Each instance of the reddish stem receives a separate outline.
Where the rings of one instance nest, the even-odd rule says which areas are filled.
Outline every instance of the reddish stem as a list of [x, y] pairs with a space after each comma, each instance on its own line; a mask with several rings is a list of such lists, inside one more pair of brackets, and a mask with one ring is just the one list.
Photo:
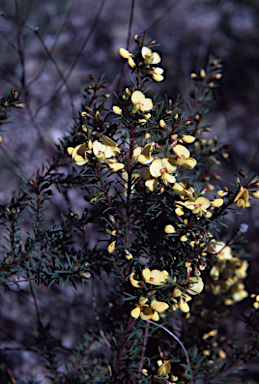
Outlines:
[[117, 358], [116, 372], [118, 373], [120, 361], [121, 360], [124, 349], [127, 339], [129, 332], [133, 324], [134, 320], [134, 318], [130, 317], [126, 330], [124, 334], [124, 336], [121, 347], [119, 351], [118, 360]]

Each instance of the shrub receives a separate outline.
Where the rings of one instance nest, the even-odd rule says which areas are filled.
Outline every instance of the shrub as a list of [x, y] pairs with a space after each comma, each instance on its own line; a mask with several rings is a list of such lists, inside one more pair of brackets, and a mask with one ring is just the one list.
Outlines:
[[[116, 95], [116, 101], [111, 110], [105, 104], [110, 97], [102, 78], [93, 80], [85, 89], [83, 105], [72, 130], [57, 146], [57, 155], [49, 164], [30, 177], [25, 176], [19, 190], [8, 203], [1, 203], [1, 225], [5, 228], [1, 256], [1, 286], [4, 290], [12, 284], [28, 281], [33, 292], [33, 282], [50, 286], [57, 284], [67, 287], [71, 283], [76, 289], [79, 280], [87, 290], [98, 275], [110, 288], [110, 305], [98, 302], [93, 297], [96, 322], [92, 322], [81, 343], [70, 354], [63, 369], [59, 369], [62, 359], [62, 347], [56, 343], [50, 331], [39, 322], [37, 353], [41, 356], [43, 365], [54, 383], [217, 383], [241, 369], [246, 361], [258, 355], [258, 329], [255, 311], [243, 318], [250, 331], [250, 346], [236, 344], [221, 332], [223, 321], [229, 317], [233, 306], [249, 296], [243, 282], [247, 275], [248, 263], [242, 254], [244, 234], [247, 229], [244, 224], [224, 243], [220, 237], [230, 214], [237, 213], [249, 207], [252, 198], [258, 198], [259, 179], [256, 174], [249, 178], [242, 169], [232, 185], [216, 186], [222, 166], [228, 157], [229, 145], [210, 135], [206, 119], [217, 83], [222, 75], [222, 66], [216, 58], [210, 58], [206, 68], [191, 74], [195, 86], [187, 103], [167, 98], [161, 102], [158, 96], [151, 96], [148, 84], [153, 81], [159, 84], [165, 78], [155, 41], [145, 42], [145, 35], [134, 37], [139, 49], [135, 54], [121, 48], [119, 53], [127, 61], [132, 73], [130, 85]], [[77, 215], [69, 206], [66, 215], [52, 225], [46, 225], [44, 213], [55, 190], [66, 196], [69, 191], [77, 188], [83, 190], [77, 197], [86, 201], [84, 211]], [[92, 249], [76, 240], [93, 223], [98, 230], [96, 244]], [[1, 101], [1, 120], [7, 117], [6, 108], [18, 105], [18, 91], [10, 91]], [[21, 223], [25, 213], [30, 215], [31, 229], [26, 236], [21, 236]], [[259, 306], [259, 296], [252, 294], [255, 310]], [[96, 353], [91, 347], [96, 342], [103, 351]], [[71, 158], [75, 165], [70, 168]]]

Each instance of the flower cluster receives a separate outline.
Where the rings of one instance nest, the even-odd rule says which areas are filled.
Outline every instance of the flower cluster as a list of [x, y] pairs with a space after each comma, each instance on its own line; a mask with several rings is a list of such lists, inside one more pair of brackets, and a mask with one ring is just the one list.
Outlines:
[[242, 300], [248, 296], [248, 292], [244, 288], [243, 280], [247, 277], [248, 264], [247, 260], [241, 260], [237, 255], [233, 256], [232, 248], [223, 242], [217, 241], [219, 242], [212, 242], [211, 249], [213, 253], [217, 256], [216, 260], [211, 264], [210, 274], [211, 280], [207, 287], [214, 295], [221, 295], [225, 294], [229, 297], [225, 299], [225, 305], [229, 305], [233, 304]]

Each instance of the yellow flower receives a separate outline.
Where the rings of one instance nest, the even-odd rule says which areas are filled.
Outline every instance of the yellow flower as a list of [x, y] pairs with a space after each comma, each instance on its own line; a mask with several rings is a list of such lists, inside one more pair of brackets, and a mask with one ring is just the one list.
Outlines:
[[234, 302], [238, 302], [241, 301], [248, 296], [248, 292], [245, 290], [244, 289], [244, 284], [242, 283], [236, 283], [231, 289], [232, 299]]
[[169, 308], [168, 304], [163, 302], [160, 302], [156, 300], [152, 300], [150, 307], [147, 303], [148, 299], [144, 297], [140, 297], [140, 298], [137, 305], [136, 303], [136, 308], [131, 311], [131, 316], [136, 319], [139, 317], [144, 320], [148, 320], [153, 319], [151, 320], [158, 321], [159, 319], [159, 312], [163, 312]]
[[191, 169], [195, 167], [197, 163], [197, 161], [193, 158], [190, 157], [190, 153], [188, 149], [182, 145], [180, 144], [178, 144], [173, 147], [173, 150], [178, 157], [177, 162], [176, 160], [176, 165], [180, 166], [182, 165], [186, 168]]
[[145, 282], [150, 284], [157, 285], [164, 285], [166, 281], [166, 277], [168, 276], [168, 272], [166, 271], [153, 270], [151, 271], [147, 268], [145, 268], [142, 272], [142, 276]]
[[193, 197], [194, 191], [195, 190], [191, 187], [187, 189], [183, 183], [175, 183], [173, 186], [173, 191], [183, 196], [184, 196], [191, 198], [195, 198]]
[[162, 360], [158, 360], [160, 361], [157, 361], [157, 363], [159, 367], [157, 371], [158, 375], [166, 377], [168, 377], [168, 375], [171, 369], [171, 365], [170, 365], [169, 361], [166, 361], [162, 362]]
[[120, 150], [117, 146], [115, 142], [103, 134], [100, 139], [106, 144], [103, 144], [96, 140], [93, 144], [93, 152], [94, 154], [97, 158], [100, 163], [104, 161], [106, 159], [108, 159], [114, 156], [120, 152]]
[[129, 279], [131, 283], [133, 286], [138, 288], [141, 287], [140, 281], [137, 280], [137, 277], [135, 273], [131, 273]]
[[145, 148], [139, 147], [135, 148], [133, 152], [133, 158], [136, 163], [138, 162], [144, 165], [147, 164], [148, 164], [153, 160], [153, 156], [152, 158], [151, 154], [155, 144], [154, 142], [150, 142], [152, 143], [148, 143], [143, 147]]
[[240, 189], [237, 195], [234, 200], [234, 202], [236, 202], [237, 207], [242, 208], [249, 207], [250, 205], [249, 201], [248, 203], [249, 197], [249, 193], [247, 189], [240, 186]]
[[164, 78], [162, 74], [163, 74], [164, 70], [162, 68], [156, 67], [154, 68], [150, 68], [152, 69], [148, 72], [152, 75], [153, 80], [158, 81], [156, 82], [160, 82], [164, 80]]
[[168, 224], [170, 225], [166, 225], [164, 229], [165, 233], [169, 234], [176, 233], [176, 230], [175, 229], [172, 225]]
[[191, 135], [187, 135], [181, 134], [181, 138], [184, 142], [189, 143], [191, 143], [195, 141], [195, 137]]
[[223, 197], [225, 197], [228, 193], [227, 187], [226, 189], [222, 190], [220, 190], [217, 192], [218, 196]]
[[259, 190], [255, 191], [251, 193], [253, 197], [259, 199]]
[[235, 274], [239, 279], [245, 279], [247, 276], [247, 269], [249, 265], [247, 261], [248, 260], [242, 260], [241, 264], [237, 269], [236, 267]]
[[134, 91], [131, 96], [131, 100], [133, 105], [132, 112], [133, 114], [139, 111], [144, 112], [151, 110], [152, 110], [153, 106], [153, 104], [152, 99], [148, 98], [145, 98], [145, 95], [140, 91]]
[[134, 55], [127, 50], [123, 48], [120, 48], [119, 53], [120, 51], [120, 54], [123, 58], [128, 59], [128, 63], [131, 68], [135, 68], [136, 66], [136, 65], [132, 57]]
[[123, 58], [128, 59], [130, 57], [131, 57], [132, 54], [127, 50], [123, 48], [119, 48], [121, 49], [119, 50], [120, 54]]
[[188, 280], [190, 283], [189, 288], [187, 290], [188, 294], [194, 295], [198, 294], [203, 290], [204, 286], [204, 284], [201, 278], [199, 277], [196, 278], [194, 275], [193, 277], [189, 277]]
[[78, 165], [81, 166], [87, 163], [88, 163], [87, 154], [91, 152], [90, 148], [92, 145], [90, 140], [88, 143], [81, 144], [75, 147], [76, 148], [70, 147], [68, 147], [67, 150], [68, 154], [72, 156], [72, 160]]
[[150, 179], [146, 181], [145, 180], [145, 185], [149, 191], [150, 190], [152, 192], [157, 189], [158, 185], [158, 181], [157, 178], [152, 178], [154, 179]]
[[160, 127], [165, 129], [169, 128], [168, 127], [164, 120], [162, 118], [159, 122]]
[[219, 207], [223, 205], [224, 201], [223, 199], [214, 199], [211, 203], [211, 207]]
[[117, 106], [113, 106], [113, 108], [112, 108], [114, 113], [118, 115], [121, 115], [122, 113], [122, 109], [121, 108]]
[[161, 158], [154, 160], [150, 166], [150, 174], [154, 177], [156, 178], [161, 177], [161, 178], [166, 186], [170, 183], [174, 183], [175, 182], [175, 178], [171, 173], [175, 171], [176, 167], [170, 163], [170, 160], [166, 158], [160, 159]]
[[143, 125], [146, 124], [147, 120], [152, 116], [150, 115], [152, 114], [148, 113], [144, 115], [144, 119], [140, 119], [137, 121], [141, 124], [139, 125]]
[[183, 312], [186, 313], [190, 311], [190, 308], [185, 299], [183, 296], [180, 296], [179, 302], [178, 305], [179, 309]]
[[131, 68], [135, 68], [136, 66], [136, 64], [131, 56], [130, 58], [129, 56], [128, 63]]
[[185, 202], [176, 202], [181, 205], [191, 210], [193, 214], [199, 214], [197, 215], [201, 217], [203, 212], [206, 214], [207, 214], [207, 208], [209, 208], [211, 204], [210, 200], [204, 197], [198, 197], [196, 200], [192, 201], [193, 200], [188, 200]]
[[225, 246], [227, 245], [223, 242], [217, 241], [219, 242], [213, 242], [212, 244], [212, 248], [215, 253], [220, 261], [226, 260], [230, 260], [233, 258], [232, 253], [231, 247], [229, 246]]
[[116, 241], [113, 241], [107, 248], [108, 253], [112, 253], [115, 249], [116, 243]]
[[141, 50], [142, 57], [144, 58], [144, 64], [147, 65], [154, 64], [158, 64], [161, 60], [161, 59], [160, 55], [156, 52], [151, 52], [153, 51], [149, 48], [144, 46]]
[[110, 168], [113, 172], [117, 172], [123, 170], [124, 168], [125, 167], [123, 163], [116, 162], [116, 160], [114, 159], [109, 159], [108, 163], [107, 163]]

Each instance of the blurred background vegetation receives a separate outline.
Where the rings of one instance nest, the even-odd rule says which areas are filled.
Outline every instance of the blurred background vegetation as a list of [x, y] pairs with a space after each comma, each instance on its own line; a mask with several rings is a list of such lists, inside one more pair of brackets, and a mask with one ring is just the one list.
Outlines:
[[[88, 84], [90, 73], [99, 78], [104, 72], [110, 95], [129, 83], [129, 72], [118, 53], [120, 47], [126, 48], [129, 32], [130, 19], [132, 18], [129, 50], [135, 50], [133, 36], [146, 30], [146, 36], [157, 41], [161, 45], [156, 49], [161, 54], [166, 71], [165, 81], [154, 87], [154, 92], [165, 93], [174, 100], [180, 94], [184, 102], [191, 90], [190, 73], [205, 66], [208, 58], [211, 54], [222, 60], [224, 76], [215, 92], [215, 102], [211, 105], [212, 111], [208, 123], [213, 127], [212, 134], [218, 135], [221, 141], [227, 140], [232, 145], [230, 160], [224, 163], [225, 175], [218, 183], [222, 186], [234, 181], [233, 172], [243, 168], [248, 174], [259, 173], [259, 104], [259, 0], [148, 0], [58, 0], [54, 1], [22, 0], [0, 0], [0, 92], [2, 96], [9, 88], [21, 90], [26, 109], [14, 111], [15, 123], [5, 126], [6, 130], [2, 135], [3, 140], [0, 146], [0, 199], [7, 200], [20, 181], [21, 172], [33, 173], [54, 154], [57, 140], [69, 130], [80, 106], [82, 89]], [[37, 325], [35, 318], [35, 301], [28, 285], [13, 287], [1, 298], [0, 331], [0, 360], [10, 371], [2, 370], [1, 384], [17, 378], [17, 383], [38, 372], [38, 379], [47, 384], [52, 381], [46, 379], [32, 350], [36, 341]], [[51, 293], [46, 287], [36, 287], [36, 294], [42, 322], [49, 325], [53, 336], [69, 351], [78, 341], [83, 334], [89, 320], [89, 308], [93, 308], [92, 293], [79, 287], [77, 292], [71, 287], [65, 291], [58, 287], [51, 287]], [[251, 266], [246, 286], [251, 292], [258, 289], [258, 245], [259, 211], [248, 209], [236, 218], [225, 238], [243, 223], [248, 223], [246, 251]], [[82, 213], [84, 206], [82, 195], [75, 191], [68, 196], [68, 203], [55, 197], [46, 220], [52, 222], [70, 207]], [[235, 306], [233, 318], [245, 313], [251, 304], [249, 299]], [[245, 382], [256, 383], [259, 371], [257, 365], [251, 365]], [[96, 289], [96, 294], [103, 303], [103, 311], [109, 300], [107, 293]], [[242, 332], [243, 326], [239, 321], [231, 332]], [[83, 240], [92, 243], [90, 229]], [[99, 284], [96, 279], [92, 289]], [[114, 101], [111, 95], [110, 107]]]

